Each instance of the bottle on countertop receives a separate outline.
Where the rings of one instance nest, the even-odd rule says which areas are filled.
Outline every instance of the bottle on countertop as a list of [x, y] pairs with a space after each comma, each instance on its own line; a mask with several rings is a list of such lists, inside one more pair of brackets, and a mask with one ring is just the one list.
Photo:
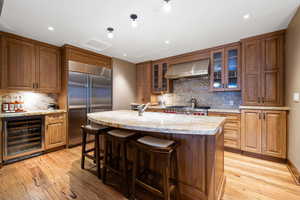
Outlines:
[[9, 108], [8, 112], [15, 112], [15, 103], [13, 102], [13, 98], [10, 96], [8, 96], [8, 100]]
[[2, 96], [2, 112], [9, 112], [9, 100], [7, 94], [6, 96]]
[[19, 96], [18, 102], [19, 104], [19, 112], [24, 112], [24, 101], [22, 96]]

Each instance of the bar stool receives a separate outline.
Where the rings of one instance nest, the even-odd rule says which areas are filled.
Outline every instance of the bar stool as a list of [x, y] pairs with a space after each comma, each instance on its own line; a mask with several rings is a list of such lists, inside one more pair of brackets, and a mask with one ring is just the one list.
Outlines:
[[[102, 180], [105, 185], [106, 183], [106, 175], [108, 170], [109, 170], [115, 174], [119, 175], [126, 183], [126, 185], [124, 193], [128, 198], [129, 194], [129, 175], [128, 177], [129, 170], [128, 166], [129, 164], [127, 156], [127, 146], [130, 140], [136, 133], [136, 132], [125, 130], [120, 129], [116, 129], [114, 130], [108, 131], [105, 135], [104, 161], [103, 168], [103, 175]], [[114, 151], [118, 151], [115, 154], [114, 156]], [[121, 164], [121, 169], [120, 166], [120, 162]], [[113, 148], [114, 145], [114, 150]]]
[[[134, 146], [135, 151], [134, 156], [133, 171], [132, 194], [131, 199], [135, 199], [136, 184], [137, 184], [146, 190], [166, 200], [171, 200], [171, 192], [177, 192], [173, 195], [175, 195], [176, 199], [180, 198], [179, 190], [177, 182], [178, 178], [177, 158], [176, 151], [177, 146], [178, 148], [178, 143], [174, 141], [170, 140], [162, 139], [150, 136], [144, 136], [132, 142]], [[141, 152], [145, 153], [159, 160], [159, 166], [161, 170], [161, 174], [157, 174], [157, 172], [154, 172], [149, 169], [146, 169], [145, 165], [143, 170], [140, 170], [141, 163], [140, 154]], [[171, 170], [174, 174], [174, 178], [172, 180], [170, 176]], [[159, 187], [159, 181], [162, 181], [162, 183]], [[171, 168], [171, 164], [173, 164], [173, 168]], [[154, 178], [158, 176], [160, 178]]]
[[[111, 129], [107, 127], [99, 127], [88, 125], [83, 125], [81, 126], [82, 134], [82, 152], [81, 165], [81, 169], [84, 169], [85, 167], [85, 159], [86, 157], [94, 161], [95, 164], [96, 162], [96, 169], [98, 178], [101, 178], [100, 161], [100, 160], [104, 158], [100, 156], [100, 143], [99, 141], [100, 135]], [[93, 135], [95, 138], [94, 148], [93, 148], [86, 150], [87, 139], [88, 135]], [[89, 153], [94, 151], [94, 155], [90, 155]]]

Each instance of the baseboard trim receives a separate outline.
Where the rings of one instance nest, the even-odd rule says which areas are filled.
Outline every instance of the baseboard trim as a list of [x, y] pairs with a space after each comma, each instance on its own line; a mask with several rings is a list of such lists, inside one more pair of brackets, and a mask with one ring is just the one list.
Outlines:
[[298, 170], [292, 162], [288, 159], [287, 161], [287, 165], [289, 170], [291, 173], [294, 180], [296, 184], [300, 186], [300, 174]]

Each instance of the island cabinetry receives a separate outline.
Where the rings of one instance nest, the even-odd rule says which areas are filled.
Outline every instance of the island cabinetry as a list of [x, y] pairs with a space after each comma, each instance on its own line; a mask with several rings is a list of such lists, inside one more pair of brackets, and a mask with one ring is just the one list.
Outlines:
[[1, 88], [7, 90], [33, 90], [43, 92], [51, 92], [55, 93], [60, 91], [61, 80], [60, 55], [60, 48], [50, 45], [14, 35], [12, 34], [2, 33], [1, 51], [2, 53], [2, 81]]
[[57, 147], [62, 146], [66, 144], [66, 115], [65, 113], [61, 113], [59, 114], [55, 114], [47, 115], [45, 118], [45, 149], [48, 150]]
[[241, 114], [237, 113], [222, 113], [214, 112], [210, 112], [209, 111], [208, 116], [213, 116], [226, 117], [226, 120], [224, 126], [224, 146], [227, 147], [241, 150]]
[[243, 151], [246, 151], [260, 154], [285, 159], [286, 157], [286, 133], [287, 115], [286, 111], [266, 110], [242, 110], [242, 129], [241, 146]]
[[243, 70], [243, 88], [242, 92], [243, 96], [243, 104], [245, 105], [282, 106], [283, 102], [284, 66], [284, 31], [279, 31], [277, 32], [271, 33], [242, 40]]
[[165, 74], [167, 73], [168, 67], [168, 61], [166, 60], [162, 60], [158, 61], [154, 61], [152, 65], [152, 93], [155, 94], [159, 94], [171, 92], [172, 88], [171, 80], [169, 80], [165, 78]]
[[151, 66], [152, 68], [151, 62], [146, 62], [144, 63], [140, 63], [136, 65], [136, 83], [137, 99], [137, 103], [147, 103], [151, 101]]
[[241, 71], [240, 60], [240, 43], [236, 43], [225, 47], [211, 51], [211, 81], [210, 86], [212, 91], [236, 91], [240, 90], [240, 75]]

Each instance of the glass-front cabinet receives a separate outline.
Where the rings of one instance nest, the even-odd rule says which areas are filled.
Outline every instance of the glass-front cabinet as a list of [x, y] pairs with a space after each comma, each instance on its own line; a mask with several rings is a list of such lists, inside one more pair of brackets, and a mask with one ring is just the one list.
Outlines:
[[234, 45], [236, 46], [231, 46], [220, 49], [215, 50], [211, 52], [211, 85], [210, 87], [212, 91], [236, 91], [240, 90], [240, 49], [239, 45]]
[[152, 69], [152, 93], [157, 94], [165, 93], [170, 92], [170, 82], [169, 80], [165, 78], [165, 74], [166, 74], [168, 69], [168, 65], [167, 61], [160, 61], [158, 62], [153, 62]]

